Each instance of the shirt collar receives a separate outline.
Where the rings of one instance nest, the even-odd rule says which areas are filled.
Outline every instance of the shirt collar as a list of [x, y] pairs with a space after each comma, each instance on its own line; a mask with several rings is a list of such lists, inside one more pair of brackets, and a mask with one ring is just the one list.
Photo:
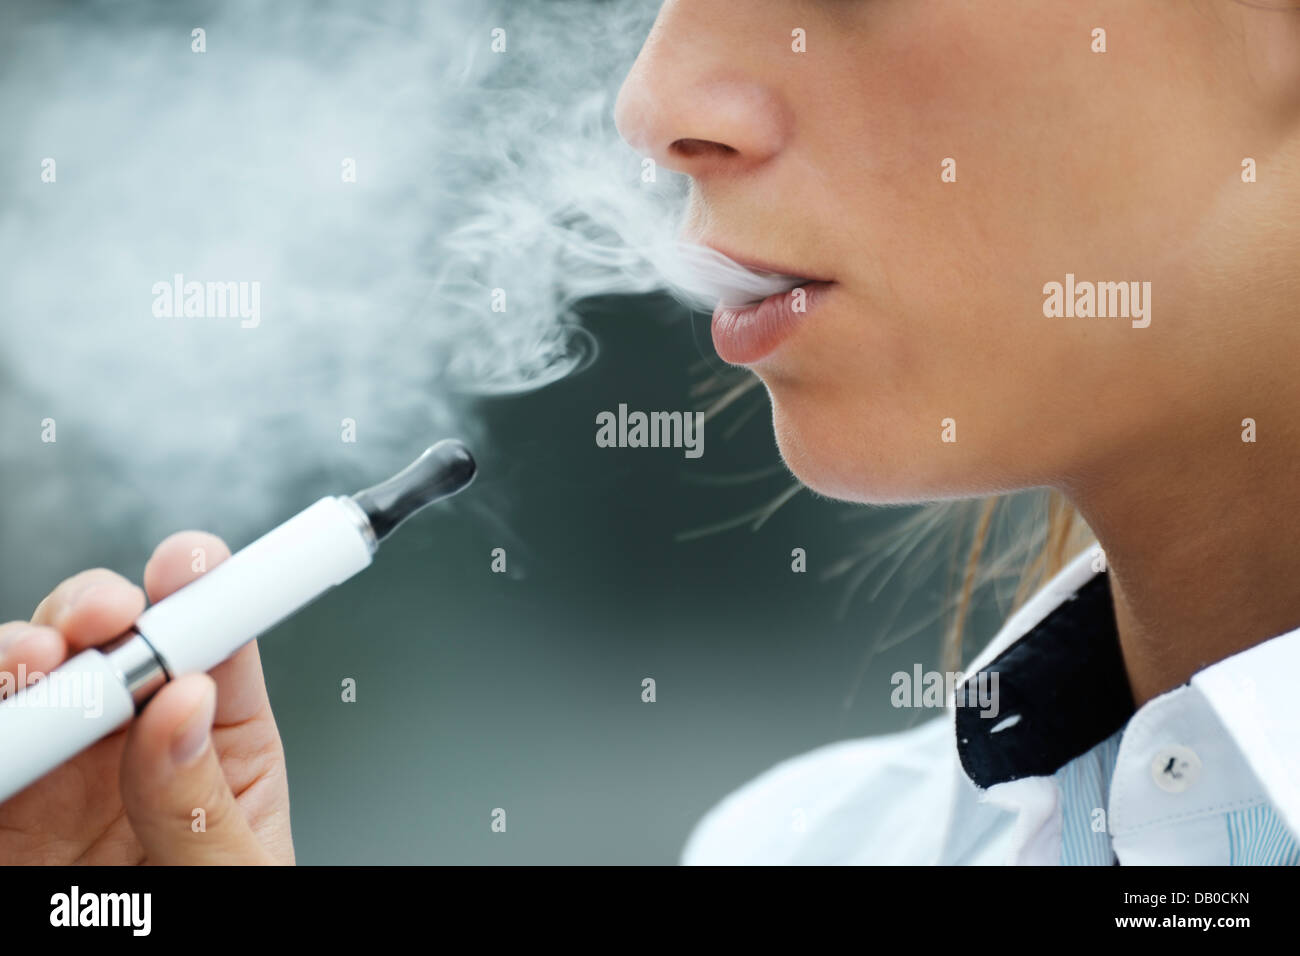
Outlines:
[[[957, 752], [966, 777], [981, 789], [1024, 778], [1049, 775], [1128, 724], [1135, 712], [1120, 649], [1108, 578], [1100, 550], [1095, 547], [1080, 554], [1006, 622], [998, 634], [973, 662], [955, 700], [971, 704], [954, 707]], [[1299, 628], [1204, 668], [1171, 694], [1192, 691], [1212, 714], [1217, 728], [1240, 752], [1290, 831], [1300, 834], [1300, 694], [1293, 688], [1293, 675], [1300, 670], [1300, 632]], [[983, 716], [991, 708], [976, 706], [977, 689], [997, 688], [995, 715]], [[1137, 713], [1166, 705], [1157, 697]]]

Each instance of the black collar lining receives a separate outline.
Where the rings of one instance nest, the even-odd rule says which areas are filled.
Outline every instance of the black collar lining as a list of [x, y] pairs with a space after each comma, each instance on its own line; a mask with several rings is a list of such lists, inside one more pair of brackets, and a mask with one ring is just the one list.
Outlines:
[[[1107, 574], [1099, 573], [978, 673], [967, 677], [957, 695], [956, 724], [958, 750], [963, 768], [972, 781], [981, 788], [1026, 777], [1049, 775], [1125, 726], [1135, 709], [1123, 662]], [[986, 718], [977, 702], [979, 688], [987, 695], [993, 675], [997, 675], [997, 715]]]

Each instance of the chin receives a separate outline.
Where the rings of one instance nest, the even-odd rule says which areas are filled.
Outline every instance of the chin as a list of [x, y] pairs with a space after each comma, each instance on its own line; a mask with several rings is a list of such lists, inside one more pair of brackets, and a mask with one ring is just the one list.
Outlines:
[[[769, 389], [773, 407], [773, 424], [778, 448], [786, 465], [807, 488], [824, 497], [864, 504], [907, 505], [971, 495], [950, 472], [961, 454], [954, 446], [944, 446], [945, 459], [936, 461], [934, 449], [898, 446], [883, 440], [887, 434], [899, 435], [901, 427], [891, 428], [860, 413], [839, 414], [829, 410], [823, 402], [803, 400], [784, 393], [785, 389]], [[844, 422], [858, 423], [852, 428], [845, 427]]]
[[[875, 483], [866, 478], [867, 470], [856, 464], [859, 435], [839, 433], [828, 416], [817, 416], [815, 409], [799, 409], [800, 403], [779, 399], [776, 392], [770, 389], [773, 407], [773, 423], [777, 446], [785, 464], [803, 485], [818, 494], [835, 499], [865, 503], [879, 500], [870, 485]], [[883, 489], [873, 489], [877, 494]]]

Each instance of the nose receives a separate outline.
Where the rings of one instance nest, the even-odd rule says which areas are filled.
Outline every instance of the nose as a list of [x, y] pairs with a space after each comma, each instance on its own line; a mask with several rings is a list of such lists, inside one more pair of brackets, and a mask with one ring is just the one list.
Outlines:
[[772, 161], [784, 148], [792, 125], [790, 112], [777, 89], [763, 79], [760, 62], [747, 62], [755, 45], [747, 43], [743, 31], [720, 31], [714, 23], [695, 23], [688, 5], [667, 3], [619, 92], [614, 119], [621, 136], [641, 155], [653, 158], [657, 164], [696, 178], [752, 170]]

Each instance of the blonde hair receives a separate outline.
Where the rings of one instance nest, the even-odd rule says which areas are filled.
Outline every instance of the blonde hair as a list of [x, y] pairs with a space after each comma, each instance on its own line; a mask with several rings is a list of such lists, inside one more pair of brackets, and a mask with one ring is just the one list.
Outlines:
[[[1009, 612], [1014, 612], [1038, 589], [1063, 569], [1070, 559], [1095, 540], [1090, 530], [1077, 511], [1061, 493], [1053, 490], [1046, 493], [1045, 514], [1034, 523], [1023, 540], [1028, 544], [1005, 556], [1010, 563], [1019, 565], [1018, 578]], [[985, 557], [996, 518], [1015, 496], [984, 499], [979, 509], [941, 651], [942, 666], [949, 671], [959, 670], [963, 656], [963, 639], [971, 613], [976, 589], [999, 575], [998, 561]]]

